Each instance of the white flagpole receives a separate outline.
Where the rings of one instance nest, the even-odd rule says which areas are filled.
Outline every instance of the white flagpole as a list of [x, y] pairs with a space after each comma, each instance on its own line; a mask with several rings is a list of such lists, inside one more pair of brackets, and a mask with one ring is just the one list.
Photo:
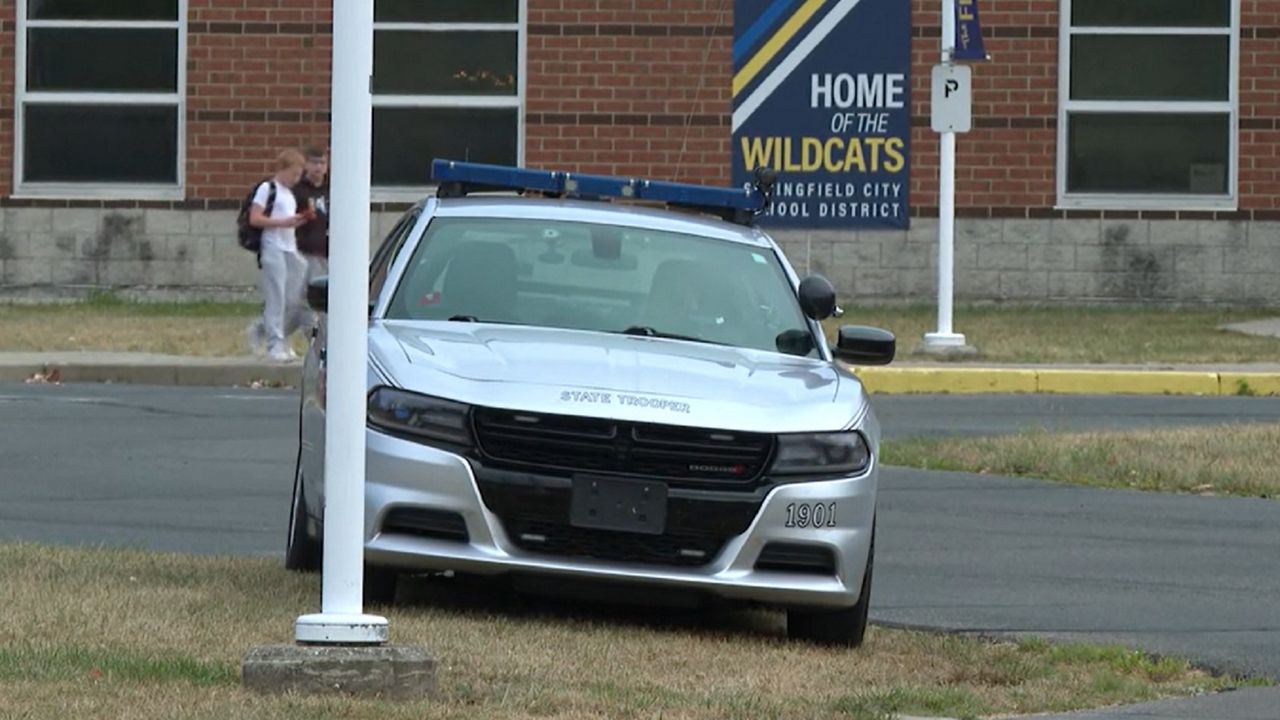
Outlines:
[[363, 570], [366, 449], [365, 426], [366, 411], [368, 274], [371, 166], [371, 83], [373, 56], [373, 0], [333, 0], [332, 164], [330, 230], [332, 239], [328, 307], [324, 539], [322, 578], [322, 613], [298, 617], [295, 636], [298, 642], [341, 644], [379, 644], [388, 641], [387, 619], [363, 614]]
[[[955, 168], [956, 134], [950, 131], [940, 133], [939, 223], [937, 332], [925, 334], [925, 349], [937, 349], [963, 347], [967, 344], [964, 335], [953, 332], [954, 259], [955, 193]], [[956, 15], [955, 0], [942, 0], [942, 23], [941, 56], [943, 64], [949, 64], [953, 61], [956, 31], [955, 25]]]

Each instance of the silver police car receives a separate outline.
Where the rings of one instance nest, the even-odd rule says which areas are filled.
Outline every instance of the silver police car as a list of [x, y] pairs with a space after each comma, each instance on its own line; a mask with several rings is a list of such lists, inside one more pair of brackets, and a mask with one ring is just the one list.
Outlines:
[[[767, 176], [744, 189], [712, 188], [436, 161], [439, 191], [406, 211], [375, 253], [370, 270], [365, 528], [366, 600], [389, 602], [400, 574], [441, 572], [538, 580], [568, 587], [585, 581], [785, 609], [790, 637], [856, 647], [863, 641], [872, 582], [880, 430], [866, 390], [843, 364], [888, 364], [896, 352], [893, 334], [872, 327], [844, 326], [830, 347], [820, 321], [839, 314], [832, 285], [820, 276], [799, 278], [776, 243], [752, 222], [771, 194]], [[319, 569], [323, 534], [326, 280], [320, 278], [307, 291], [319, 317], [304, 365], [298, 453], [286, 553], [289, 569]]]

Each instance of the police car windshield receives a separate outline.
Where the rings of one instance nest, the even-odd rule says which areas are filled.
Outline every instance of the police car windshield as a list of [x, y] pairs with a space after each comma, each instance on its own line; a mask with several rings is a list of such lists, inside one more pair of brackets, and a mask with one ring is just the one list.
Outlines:
[[800, 355], [816, 355], [806, 321], [781, 265], [770, 250], [687, 234], [582, 222], [532, 219], [436, 217], [415, 250], [389, 304], [386, 316], [391, 319], [442, 320], [457, 318], [489, 323], [505, 323], [617, 333], [643, 328], [646, 335], [691, 340]]

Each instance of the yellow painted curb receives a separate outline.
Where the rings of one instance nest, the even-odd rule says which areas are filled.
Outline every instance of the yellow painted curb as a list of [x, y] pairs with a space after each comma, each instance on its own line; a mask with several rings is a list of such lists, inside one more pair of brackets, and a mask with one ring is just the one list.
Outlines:
[[936, 367], [850, 367], [870, 392], [877, 394], [999, 394], [1022, 393], [1107, 394], [1234, 395], [1280, 396], [1280, 373], [1219, 372], [1059, 369]]
[[1213, 372], [1141, 371], [1038, 370], [1038, 390], [1043, 393], [1106, 394], [1183, 394], [1216, 395], [1220, 393], [1219, 373]]
[[1220, 395], [1248, 395], [1269, 396], [1280, 395], [1280, 374], [1232, 372], [1220, 373]]
[[869, 367], [854, 369], [855, 373], [863, 380], [868, 392], [889, 394], [906, 393], [947, 393], [962, 394], [985, 393], [1036, 393], [1036, 370], [961, 368], [903, 368]]

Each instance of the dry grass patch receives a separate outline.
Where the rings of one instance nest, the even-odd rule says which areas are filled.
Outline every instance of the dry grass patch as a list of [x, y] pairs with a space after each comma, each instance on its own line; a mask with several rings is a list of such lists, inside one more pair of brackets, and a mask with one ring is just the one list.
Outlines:
[[[1194, 309], [959, 306], [956, 310], [955, 327], [983, 352], [982, 361], [1042, 363], [1212, 363], [1273, 362], [1280, 353], [1280, 339], [1253, 337], [1216, 329], [1221, 324], [1276, 316], [1280, 310], [1212, 310]], [[206, 356], [244, 355], [243, 329], [260, 307], [255, 303], [154, 303], [126, 302], [102, 293], [83, 303], [28, 305], [0, 304], [0, 351], [58, 351], [81, 350], [144, 352]], [[937, 312], [930, 306], [896, 307], [862, 307], [851, 304], [845, 317], [826, 324], [831, 334], [840, 323], [877, 325], [891, 330], [898, 335], [900, 357], [906, 358], [921, 344], [924, 333], [933, 330]], [[295, 336], [295, 348], [301, 349], [299, 336]]]
[[1256, 424], [1149, 430], [1058, 433], [1038, 430], [1015, 435], [973, 438], [933, 438], [886, 442], [883, 446], [884, 463], [924, 469], [949, 470], [1031, 477], [1092, 486], [1173, 492], [1273, 498], [1280, 490], [1280, 477], [1275, 468], [1276, 448], [1280, 447], [1280, 424]]
[[[981, 352], [981, 361], [1009, 363], [1055, 363], [1088, 364], [1123, 363], [1227, 363], [1272, 362], [1280, 355], [1280, 339], [1257, 337], [1217, 329], [1224, 324], [1280, 316], [1280, 309], [1246, 310], [1171, 308], [1120, 308], [985, 306], [960, 306], [954, 310], [954, 328]], [[936, 329], [936, 309], [932, 306], [896, 307], [865, 307], [849, 305], [845, 317], [825, 323], [832, 338], [839, 324], [873, 325], [891, 330], [898, 336], [899, 357], [905, 359], [923, 344], [923, 335]]]
[[1124, 649], [1050, 645], [1042, 642], [1002, 643], [873, 627], [862, 650], [824, 649], [785, 641], [778, 613], [747, 612], [713, 615], [651, 609], [617, 609], [469, 593], [442, 581], [416, 581], [395, 608], [370, 608], [389, 616], [393, 642], [425, 645], [439, 660], [440, 696], [427, 703], [396, 704], [328, 698], [256, 696], [239, 688], [239, 663], [255, 645], [292, 642], [293, 620], [318, 608], [318, 576], [286, 573], [277, 559], [201, 557], [4, 544], [0, 553], [0, 696], [32, 720], [72, 717], [153, 718], [534, 718], [885, 718], [892, 712], [947, 714], [960, 717], [1074, 709], [1220, 689], [1233, 681], [1212, 677], [1177, 660], [1155, 661]]
[[[37, 304], [0, 304], [0, 351], [85, 351], [130, 352], [201, 356], [237, 356], [249, 354], [244, 332], [248, 324], [260, 311], [260, 305], [249, 303], [148, 303], [126, 302], [109, 295], [98, 295], [84, 302]], [[299, 332], [292, 337], [295, 350], [306, 346]]]
[[96, 296], [87, 302], [41, 304], [37, 305], [0, 304], [0, 351], [76, 351], [85, 350], [211, 356], [242, 355], [246, 353], [244, 329], [260, 308], [256, 305], [241, 303], [135, 303], [116, 300], [110, 296]]

